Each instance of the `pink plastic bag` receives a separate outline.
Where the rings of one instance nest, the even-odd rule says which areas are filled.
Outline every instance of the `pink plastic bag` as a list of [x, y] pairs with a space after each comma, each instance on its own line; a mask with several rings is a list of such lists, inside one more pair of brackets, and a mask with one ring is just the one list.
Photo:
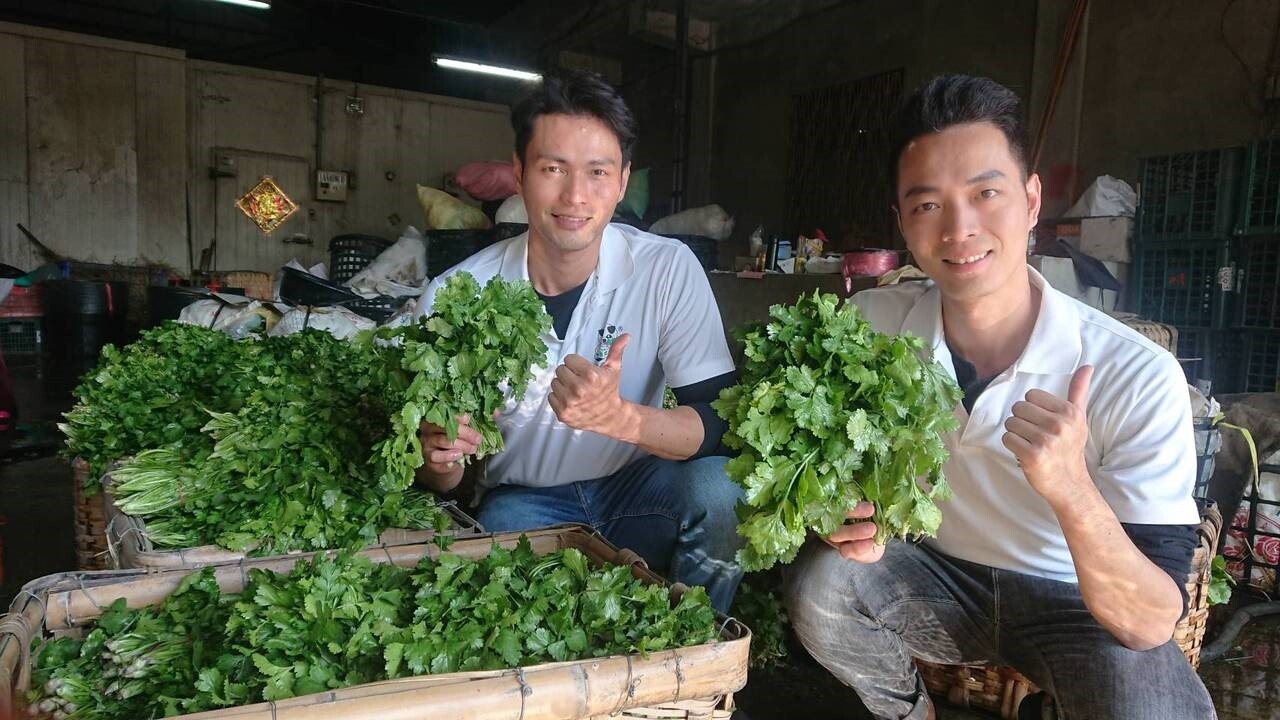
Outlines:
[[482, 161], [463, 165], [457, 171], [455, 176], [457, 185], [473, 198], [482, 201], [490, 201], [503, 200], [516, 194], [512, 162]]

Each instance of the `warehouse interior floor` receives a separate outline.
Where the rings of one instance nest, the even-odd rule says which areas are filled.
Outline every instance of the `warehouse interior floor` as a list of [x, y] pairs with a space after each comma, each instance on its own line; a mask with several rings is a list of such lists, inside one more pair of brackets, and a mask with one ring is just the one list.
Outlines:
[[[59, 443], [54, 424], [69, 405], [69, 384], [48, 376], [37, 364], [10, 361], [10, 370], [19, 403], [21, 428], [14, 436], [0, 440], [6, 459], [0, 464], [0, 606], [5, 608], [24, 583], [39, 576], [70, 570], [75, 566], [70, 465], [55, 455]], [[1280, 618], [1256, 621], [1239, 636], [1236, 647], [1222, 659], [1200, 668], [1222, 720], [1280, 720], [1280, 627]], [[806, 718], [870, 718], [854, 693], [793, 646], [793, 658], [779, 669], [752, 673], [747, 687], [737, 695], [737, 704], [751, 720]], [[968, 720], [994, 717], [942, 705], [937, 716], [943, 720]]]

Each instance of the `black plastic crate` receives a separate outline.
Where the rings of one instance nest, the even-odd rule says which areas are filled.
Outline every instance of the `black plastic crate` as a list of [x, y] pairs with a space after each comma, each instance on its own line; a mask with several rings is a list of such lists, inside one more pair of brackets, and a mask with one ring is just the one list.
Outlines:
[[343, 283], [356, 275], [392, 244], [389, 240], [376, 236], [356, 234], [337, 235], [329, 242], [330, 261], [329, 276], [334, 282]]
[[1186, 328], [1223, 328], [1234, 292], [1234, 270], [1228, 241], [1190, 241], [1138, 245], [1133, 273], [1137, 312], [1145, 318]]
[[1238, 384], [1234, 391], [1239, 392], [1273, 392], [1280, 391], [1280, 331], [1254, 331], [1243, 333], [1239, 340], [1242, 350]]
[[1175, 355], [1182, 367], [1188, 383], [1200, 387], [1206, 394], [1237, 392], [1241, 382], [1240, 373], [1241, 350], [1238, 337], [1230, 331], [1198, 328], [1178, 328], [1177, 345]]
[[1245, 235], [1280, 235], [1280, 140], [1260, 140], [1250, 146], [1247, 158], [1243, 197], [1238, 225], [1239, 233]]
[[1246, 328], [1259, 328], [1280, 329], [1280, 236], [1254, 237], [1247, 241], [1240, 242], [1237, 254], [1240, 283], [1237, 300], [1238, 310], [1238, 326]]
[[42, 320], [38, 317], [26, 317], [22, 318], [0, 318], [0, 350], [5, 356], [36, 355], [42, 352]]
[[1143, 158], [1140, 185], [1141, 198], [1137, 210], [1137, 236], [1141, 242], [1224, 238], [1232, 235], [1237, 218], [1237, 187], [1245, 153], [1244, 148], [1227, 148]]

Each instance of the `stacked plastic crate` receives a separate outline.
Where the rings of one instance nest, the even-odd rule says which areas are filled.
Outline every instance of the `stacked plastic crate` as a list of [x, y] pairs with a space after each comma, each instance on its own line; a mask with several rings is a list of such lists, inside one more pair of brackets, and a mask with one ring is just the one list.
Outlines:
[[1135, 277], [1137, 313], [1178, 328], [1178, 353], [1190, 382], [1209, 382], [1213, 392], [1233, 391], [1238, 383], [1239, 347], [1227, 334], [1237, 311], [1236, 265], [1232, 249], [1240, 203], [1240, 175], [1247, 156], [1244, 148], [1227, 148], [1147, 158], [1143, 159], [1135, 245]]
[[1280, 139], [1255, 142], [1249, 149], [1244, 170], [1243, 198], [1236, 228], [1237, 234], [1236, 253], [1240, 270], [1238, 299], [1235, 325], [1240, 329], [1239, 344], [1241, 355], [1238, 390], [1249, 392], [1280, 391]]

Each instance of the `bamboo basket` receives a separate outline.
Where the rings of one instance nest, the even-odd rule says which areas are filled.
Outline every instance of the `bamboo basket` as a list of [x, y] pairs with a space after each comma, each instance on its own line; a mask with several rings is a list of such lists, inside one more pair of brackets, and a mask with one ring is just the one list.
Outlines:
[[1178, 343], [1178, 330], [1175, 326], [1146, 319], [1131, 313], [1118, 313], [1109, 313], [1114, 318], [1170, 352], [1176, 354]]
[[[233, 551], [214, 545], [209, 545], [173, 550], [157, 550], [145, 533], [146, 525], [143, 519], [125, 514], [116, 505], [110, 492], [111, 476], [109, 472], [103, 479], [103, 503], [107, 516], [105, 536], [110, 563], [107, 567], [119, 569], [141, 569], [152, 571], [201, 567], [210, 565], [241, 562], [248, 557], [245, 553]], [[443, 532], [456, 538], [479, 535], [484, 531], [478, 522], [450, 501], [441, 505], [450, 519], [450, 527]], [[427, 543], [437, 535], [435, 530], [386, 529], [379, 538], [378, 547]], [[301, 553], [288, 553], [289, 557]]]
[[76, 568], [82, 570], [100, 570], [108, 568], [107, 521], [102, 492], [91, 496], [86, 494], [85, 485], [89, 478], [89, 465], [84, 459], [76, 457], [72, 462], [74, 510], [74, 534], [76, 549]]
[[[1012, 667], [981, 664], [969, 665], [943, 665], [916, 659], [916, 664], [930, 694], [954, 705], [998, 713], [1004, 720], [1017, 720], [1019, 706], [1025, 696], [1039, 692], [1039, 687]], [[1194, 552], [1186, 584], [1188, 596], [1188, 612], [1175, 627], [1173, 637], [1193, 668], [1198, 668], [1209, 611], [1208, 592], [1213, 558], [1216, 553], [1223, 520], [1215, 503], [1202, 506], [1198, 545]]]
[[[343, 720], [374, 717], [389, 720], [430, 717], [434, 720], [458, 719], [591, 720], [621, 717], [701, 720], [726, 719], [733, 713], [731, 694], [746, 685], [750, 631], [736, 620], [718, 614], [722, 639], [706, 644], [652, 653], [621, 655], [495, 671], [467, 672], [396, 679], [281, 700], [187, 715], [190, 720]], [[31, 639], [83, 632], [116, 598], [125, 598], [129, 607], [145, 607], [162, 601], [193, 569], [150, 571], [137, 570], [68, 573], [44, 577], [27, 585], [0, 621], [0, 717], [7, 717], [29, 687]], [[588, 528], [575, 524], [525, 533], [535, 554], [571, 547], [581, 550], [593, 563], [629, 565], [634, 576], [648, 583], [664, 583], [633, 551], [616, 549]], [[278, 556], [213, 567], [219, 586], [227, 593], [242, 591], [250, 567], [289, 573], [297, 561], [314, 553], [295, 556]], [[438, 556], [441, 551], [433, 544], [376, 548], [359, 553], [375, 561], [412, 567], [425, 555]], [[447, 552], [474, 558], [485, 556], [493, 543], [512, 549], [519, 540], [520, 532], [460, 539]], [[670, 585], [673, 599], [678, 598], [685, 586]]]

